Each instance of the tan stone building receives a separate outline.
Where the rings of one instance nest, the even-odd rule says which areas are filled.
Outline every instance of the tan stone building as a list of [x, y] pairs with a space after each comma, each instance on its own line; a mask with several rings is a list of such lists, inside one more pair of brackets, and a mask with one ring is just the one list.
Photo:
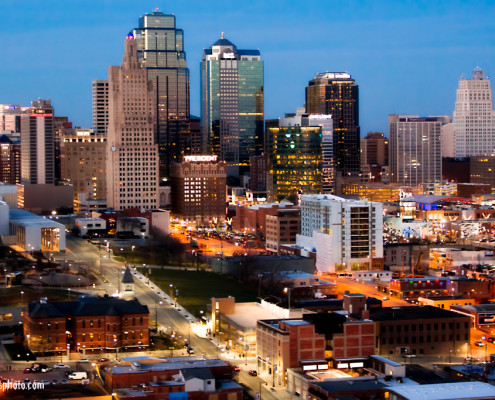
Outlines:
[[278, 253], [281, 244], [296, 244], [296, 235], [300, 233], [301, 225], [301, 216], [300, 209], [278, 209], [276, 215], [266, 215], [266, 249], [271, 253]]
[[63, 137], [61, 148], [61, 177], [74, 187], [74, 198], [76, 201], [83, 192], [88, 200], [101, 200], [106, 198], [106, 136], [93, 134], [89, 129], [77, 129], [72, 133], [68, 134]]
[[122, 65], [109, 67], [109, 118], [107, 148], [107, 206], [116, 210], [121, 210], [135, 207], [141, 209], [158, 209], [158, 146], [155, 140], [155, 93], [146, 69], [141, 68], [137, 55], [137, 45], [133, 35], [129, 34], [125, 41], [125, 50]]
[[225, 163], [216, 161], [218, 156], [198, 155], [196, 156], [185, 156], [183, 163], [176, 163], [172, 165], [171, 174], [171, 207], [172, 215], [179, 218], [202, 225], [217, 225], [225, 220], [226, 196], [226, 168]]

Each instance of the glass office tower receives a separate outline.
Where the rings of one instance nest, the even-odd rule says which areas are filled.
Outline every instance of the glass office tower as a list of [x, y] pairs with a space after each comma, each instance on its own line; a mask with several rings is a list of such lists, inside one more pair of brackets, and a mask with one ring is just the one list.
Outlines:
[[[202, 59], [201, 72], [201, 117], [203, 141], [203, 151], [208, 153], [217, 155], [231, 167], [238, 166], [242, 168], [249, 166], [249, 157], [261, 153], [263, 148], [264, 95], [263, 90], [263, 64], [259, 50], [240, 50], [226, 38], [222, 37], [209, 48], [204, 50]], [[229, 174], [234, 170], [230, 167]]]
[[159, 153], [160, 177], [169, 176], [171, 162], [180, 161], [185, 150], [188, 145], [190, 104], [189, 95], [189, 71], [186, 65], [186, 55], [184, 51], [184, 31], [176, 28], [175, 16], [156, 11], [139, 18], [139, 27], [132, 31], [137, 41], [138, 57], [142, 66], [148, 70], [148, 77], [153, 83], [156, 94], [156, 110], [157, 142], [159, 146]]
[[359, 115], [359, 88], [349, 74], [345, 73], [333, 73], [327, 72], [317, 74], [313, 80], [311, 80], [306, 88], [306, 112], [309, 114], [329, 114], [333, 116], [333, 138], [334, 162], [336, 171], [340, 171], [344, 175], [354, 175], [360, 173], [360, 138]]

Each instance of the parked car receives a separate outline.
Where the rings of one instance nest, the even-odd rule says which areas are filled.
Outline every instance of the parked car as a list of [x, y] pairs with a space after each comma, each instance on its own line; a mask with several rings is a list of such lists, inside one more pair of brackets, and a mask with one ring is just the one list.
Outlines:
[[55, 369], [69, 369], [70, 367], [68, 365], [62, 364], [57, 364], [52, 367]]
[[489, 337], [485, 340], [490, 343], [494, 343], [495, 341], [495, 337]]
[[102, 363], [111, 361], [107, 358], [101, 358], [97, 360], [99, 361], [98, 362]]
[[479, 340], [477, 340], [474, 342], [475, 346], [479, 347], [483, 347], [484, 345], [483, 341]]
[[78, 362], [83, 363], [88, 363], [91, 361], [87, 358], [82, 358], [78, 360]]
[[253, 376], [257, 376], [258, 375], [256, 370], [250, 370], [248, 371], [249, 375]]
[[83, 371], [76, 371], [78, 372], [74, 372], [68, 376], [69, 381], [70, 380], [74, 380], [87, 379], [87, 372]]
[[23, 372], [26, 373], [31, 373], [32, 372], [31, 368], [25, 368]]
[[235, 367], [234, 365], [234, 371], [239, 372], [241, 370], [240, 366], [236, 365]]

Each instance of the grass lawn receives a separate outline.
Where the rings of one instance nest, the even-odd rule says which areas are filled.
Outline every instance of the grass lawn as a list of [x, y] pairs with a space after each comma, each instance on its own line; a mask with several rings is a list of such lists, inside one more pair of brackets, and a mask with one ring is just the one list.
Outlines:
[[[165, 269], [152, 269], [150, 279], [169, 295], [171, 294], [170, 284], [174, 285], [173, 290], [179, 290], [179, 294], [178, 299], [179, 303], [195, 315], [200, 316], [199, 310], [206, 311], [206, 305], [211, 303], [211, 297], [228, 297], [229, 295], [235, 297], [237, 302], [241, 302], [256, 301], [257, 295], [257, 290], [250, 286], [239, 283], [233, 278], [229, 276], [221, 276], [212, 272], [200, 271], [179, 270]], [[148, 269], [141, 269], [140, 272], [147, 276]]]
[[[68, 301], [69, 297], [67, 289], [49, 288], [34, 288], [25, 286], [27, 287], [22, 287], [0, 288], [0, 306], [10, 306], [21, 305], [21, 299], [25, 305], [26, 304], [32, 301], [38, 300], [42, 297], [47, 297], [49, 301]], [[73, 287], [70, 293], [70, 300], [73, 300], [82, 293], [77, 292]], [[24, 292], [23, 296], [20, 292]]]

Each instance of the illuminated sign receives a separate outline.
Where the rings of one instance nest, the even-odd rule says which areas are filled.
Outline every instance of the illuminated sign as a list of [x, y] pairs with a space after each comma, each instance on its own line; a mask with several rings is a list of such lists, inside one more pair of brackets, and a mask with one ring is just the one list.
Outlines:
[[52, 114], [44, 114], [40, 113], [36, 114], [31, 112], [30, 117], [51, 117], [54, 115]]
[[337, 366], [338, 369], [346, 369], [350, 366], [346, 363], [339, 363]]
[[326, 76], [327, 79], [350, 79], [351, 77], [351, 75], [346, 73], [327, 73]]
[[184, 160], [187, 162], [213, 162], [217, 161], [217, 155], [198, 155], [196, 156], [184, 156]]
[[234, 53], [230, 53], [224, 52], [223, 54], [223, 58], [226, 58], [231, 59], [235, 58], [235, 57]]
[[303, 365], [303, 369], [304, 371], [311, 370], [315, 370], [317, 369], [317, 365], [305, 365], [304, 367]]
[[350, 363], [350, 368], [359, 368], [364, 367], [364, 363], [362, 362], [353, 362], [355, 363]]
[[18, 106], [10, 105], [6, 106], [4, 106], [4, 109], [7, 110], [11, 110], [18, 109]]
[[318, 370], [328, 370], [328, 364], [320, 364], [322, 365], [318, 365]]

